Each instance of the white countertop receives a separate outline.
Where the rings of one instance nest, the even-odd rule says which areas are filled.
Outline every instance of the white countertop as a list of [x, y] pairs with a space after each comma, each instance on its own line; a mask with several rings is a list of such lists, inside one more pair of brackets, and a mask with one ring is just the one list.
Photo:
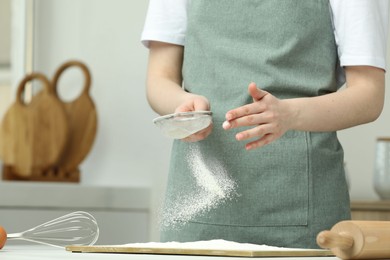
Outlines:
[[112, 186], [99, 186], [85, 185], [77, 183], [25, 182], [0, 181], [0, 207], [10, 207], [14, 208], [21, 207], [48, 208], [79, 208], [108, 209], [125, 210], [127, 209], [150, 210], [150, 187]]
[[[108, 259], [112, 260], [119, 259], [125, 259], [129, 260], [133, 259], [142, 260], [169, 260], [174, 259], [181, 260], [179, 259], [188, 260], [235, 260], [252, 259], [254, 258], [236, 257], [222, 257], [196, 256], [164, 255], [133, 254], [123, 254], [79, 253], [73, 253], [65, 251], [65, 249], [56, 248], [38, 245], [19, 246], [11, 245], [6, 245], [0, 252], [0, 259], [3, 260], [48, 260], [82, 259]], [[340, 258], [334, 257], [288, 257], [287, 260], [337, 260]], [[282, 258], [273, 257], [271, 258], [262, 258], [260, 259], [269, 260], [277, 260]]]
[[0, 181], [0, 224], [10, 233], [20, 232], [61, 216], [76, 211], [85, 211], [91, 214], [96, 218], [100, 230], [99, 243], [107, 244], [117, 244], [135, 242], [145, 242], [149, 240], [150, 232], [150, 216], [151, 208], [149, 187], [135, 186], [100, 186], [75, 183], [55, 183], [16, 181]]

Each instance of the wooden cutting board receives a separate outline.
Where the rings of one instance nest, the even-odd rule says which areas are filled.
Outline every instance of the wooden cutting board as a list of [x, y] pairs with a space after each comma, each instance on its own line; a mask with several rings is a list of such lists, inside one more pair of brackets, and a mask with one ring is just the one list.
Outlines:
[[58, 98], [58, 85], [60, 77], [68, 68], [75, 67], [80, 68], [85, 78], [82, 94], [71, 102], [63, 102], [68, 118], [70, 132], [67, 145], [58, 165], [59, 170], [67, 173], [71, 173], [78, 170], [78, 166], [85, 158], [91, 149], [96, 135], [97, 127], [97, 114], [95, 105], [89, 93], [91, 85], [91, 76], [88, 68], [83, 62], [73, 60], [65, 63], [58, 68], [52, 81], [55, 92]]
[[293, 249], [281, 248], [280, 250], [273, 248], [269, 250], [257, 250], [219, 249], [202, 249], [180, 248], [171, 248], [139, 247], [125, 246], [127, 245], [116, 246], [103, 245], [99, 246], [67, 246], [65, 250], [77, 253], [114, 253], [137, 254], [146, 254], [179, 255], [188, 255], [211, 256], [219, 256], [242, 257], [305, 257], [328, 256], [335, 256], [330, 250], [311, 249]]
[[[37, 73], [33, 73], [26, 76], [19, 84], [15, 101], [6, 112], [3, 118], [0, 130], [0, 137], [2, 140], [0, 149], [4, 165], [12, 168], [12, 173], [17, 175], [22, 178], [29, 178], [35, 174], [39, 175], [44, 171], [58, 162], [60, 156], [63, 152], [68, 135], [68, 126], [67, 117], [63, 106], [61, 102], [55, 95], [53, 88], [51, 84], [44, 74]], [[42, 84], [43, 88], [39, 93], [39, 100], [34, 98], [29, 104], [25, 104], [22, 99], [25, 86], [27, 83], [34, 80], [39, 80]]]

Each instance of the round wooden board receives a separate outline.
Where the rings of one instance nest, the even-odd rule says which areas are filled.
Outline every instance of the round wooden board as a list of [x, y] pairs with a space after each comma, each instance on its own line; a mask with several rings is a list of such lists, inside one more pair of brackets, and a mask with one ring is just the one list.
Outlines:
[[[68, 124], [64, 106], [61, 102], [55, 95], [54, 91], [48, 79], [43, 74], [37, 73], [33, 73], [26, 76], [21, 82], [18, 87], [16, 100], [7, 111], [2, 121], [0, 137], [3, 140], [0, 149], [4, 164], [12, 167], [14, 172], [21, 177], [27, 178], [33, 174], [42, 172], [57, 163], [65, 147], [68, 136]], [[43, 89], [35, 96], [29, 104], [25, 104], [22, 100], [22, 96], [26, 83], [36, 79], [43, 83]]]
[[87, 67], [84, 63], [77, 61], [68, 61], [58, 68], [52, 81], [52, 84], [57, 95], [58, 87], [58, 83], [61, 76], [69, 67], [77, 67], [81, 69], [85, 79], [82, 94], [71, 102], [66, 102], [64, 103], [69, 122], [70, 133], [68, 142], [63, 155], [58, 165], [59, 169], [66, 172], [71, 172], [76, 170], [81, 162], [83, 161], [91, 149], [93, 145], [97, 130], [97, 112], [94, 103], [89, 94], [91, 83], [91, 76]]

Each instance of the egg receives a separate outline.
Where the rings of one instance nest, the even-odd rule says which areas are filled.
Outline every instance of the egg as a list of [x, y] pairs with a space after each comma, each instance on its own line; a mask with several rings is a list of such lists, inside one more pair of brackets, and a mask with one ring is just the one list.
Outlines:
[[5, 230], [1, 225], [0, 227], [0, 249], [2, 249], [6, 242], [7, 238], [7, 234]]

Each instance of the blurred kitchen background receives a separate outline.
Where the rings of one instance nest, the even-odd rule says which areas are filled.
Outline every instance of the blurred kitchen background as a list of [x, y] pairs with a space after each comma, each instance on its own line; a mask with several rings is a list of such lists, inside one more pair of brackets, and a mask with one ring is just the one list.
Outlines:
[[[85, 62], [91, 71], [92, 77], [91, 95], [98, 110], [98, 123], [97, 136], [92, 150], [81, 166], [81, 180], [80, 184], [60, 183], [35, 183], [0, 181], [0, 224], [10, 228], [9, 232], [17, 232], [73, 210], [85, 210], [93, 213], [102, 224], [100, 243], [120, 243], [154, 241], [158, 240], [158, 227], [159, 211], [164, 191], [168, 168], [171, 141], [164, 137], [152, 124], [152, 120], [156, 115], [148, 106], [145, 96], [145, 82], [148, 51], [139, 42], [149, 1], [140, 0], [0, 0], [0, 118], [13, 100], [17, 84], [26, 73], [38, 71], [52, 77], [56, 68], [65, 61], [75, 59]], [[351, 199], [355, 201], [375, 201], [380, 200], [373, 187], [373, 176], [376, 138], [381, 137], [390, 137], [390, 91], [386, 91], [387, 101], [382, 115], [376, 122], [339, 132], [339, 136], [345, 151], [345, 160], [349, 178]], [[81, 79], [71, 88], [59, 87], [60, 96], [65, 100], [72, 100], [80, 93], [83, 81], [76, 72], [70, 72], [68, 76]], [[390, 82], [389, 74], [386, 81]]]

